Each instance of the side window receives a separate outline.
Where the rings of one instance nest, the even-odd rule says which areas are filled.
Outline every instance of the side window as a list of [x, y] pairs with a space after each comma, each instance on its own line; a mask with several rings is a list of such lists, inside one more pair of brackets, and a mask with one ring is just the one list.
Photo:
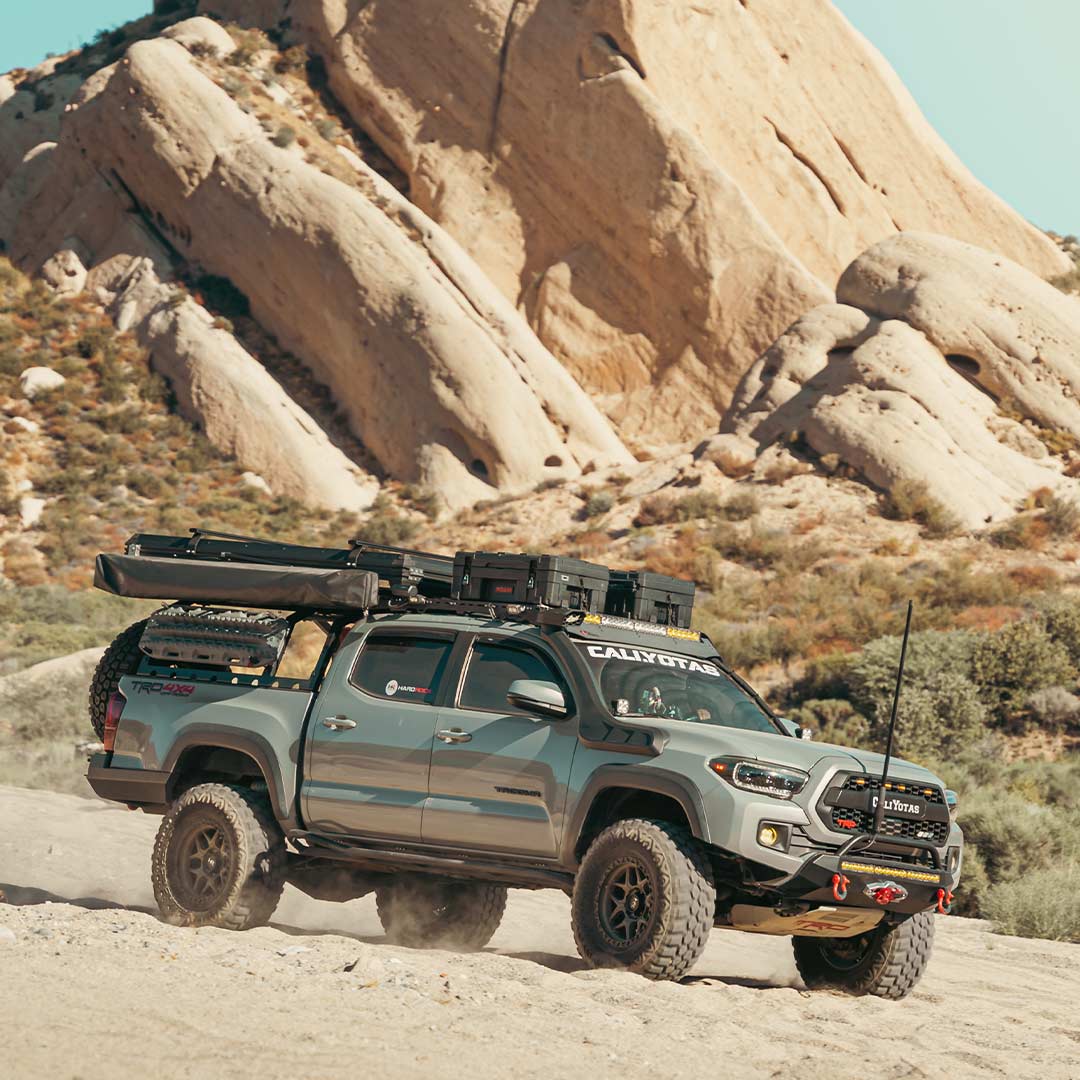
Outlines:
[[372, 696], [411, 703], [433, 703], [453, 645], [452, 639], [427, 638], [404, 635], [372, 634], [365, 641], [351, 675], [350, 682]]
[[550, 662], [540, 654], [514, 647], [487, 642], [477, 642], [473, 648], [460, 697], [459, 707], [508, 713], [512, 708], [507, 699], [507, 693], [512, 682], [519, 679], [532, 679], [556, 683], [566, 692], [565, 681]]

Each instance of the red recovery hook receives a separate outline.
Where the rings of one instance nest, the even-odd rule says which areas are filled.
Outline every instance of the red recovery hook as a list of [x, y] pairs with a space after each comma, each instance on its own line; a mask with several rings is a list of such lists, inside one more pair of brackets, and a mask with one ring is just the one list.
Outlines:
[[846, 899], [850, 882], [848, 878], [842, 874], [837, 873], [832, 876], [832, 894], [834, 899], [841, 903]]
[[953, 891], [939, 888], [937, 892], [937, 900], [936, 911], [941, 914], [949, 914], [951, 910], [954, 900], [954, 896]]

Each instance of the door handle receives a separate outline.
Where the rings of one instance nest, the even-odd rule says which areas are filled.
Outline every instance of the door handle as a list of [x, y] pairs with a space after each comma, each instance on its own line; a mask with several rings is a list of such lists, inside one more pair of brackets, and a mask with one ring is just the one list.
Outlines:
[[343, 715], [325, 717], [322, 721], [323, 726], [332, 730], [349, 730], [354, 729], [357, 725], [356, 721], [344, 716]]
[[446, 729], [436, 732], [436, 737], [442, 741], [448, 743], [464, 743], [472, 740], [472, 734], [466, 732], [459, 728]]

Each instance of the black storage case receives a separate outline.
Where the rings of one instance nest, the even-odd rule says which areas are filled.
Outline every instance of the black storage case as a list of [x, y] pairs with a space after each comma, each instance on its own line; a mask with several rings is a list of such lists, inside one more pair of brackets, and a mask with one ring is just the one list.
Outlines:
[[360, 570], [375, 573], [396, 595], [414, 590], [417, 595], [433, 598], [448, 598], [451, 592], [453, 560], [449, 557], [377, 545], [368, 545], [361, 539], [354, 540], [349, 548], [318, 548], [194, 530], [189, 537], [137, 533], [128, 540], [125, 553], [132, 556], [299, 567], [326, 570]]
[[459, 600], [536, 605], [597, 613], [603, 613], [610, 575], [608, 568], [582, 560], [561, 556], [461, 551], [454, 558], [453, 597]]
[[696, 589], [694, 582], [645, 571], [611, 571], [605, 613], [674, 627], [689, 628]]

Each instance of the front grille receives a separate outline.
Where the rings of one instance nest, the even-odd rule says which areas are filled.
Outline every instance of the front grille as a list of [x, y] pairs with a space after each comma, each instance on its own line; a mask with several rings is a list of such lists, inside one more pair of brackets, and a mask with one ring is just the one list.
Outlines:
[[[875, 794], [881, 791], [881, 779], [864, 774], [854, 774], [845, 777], [839, 787], [832, 788], [820, 809], [830, 827], [840, 833], [868, 833], [873, 831], [874, 815], [873, 810], [831, 805], [835, 801], [840, 801], [843, 792], [857, 792]], [[914, 820], [888, 815], [883, 820], [880, 835], [884, 838], [929, 842], [938, 848], [946, 842], [950, 829], [950, 823], [943, 810], [935, 812], [944, 820]], [[888, 780], [885, 789], [888, 796], [916, 796], [929, 804], [944, 808], [946, 804], [944, 792], [938, 786], [898, 780]]]
[[[881, 836], [929, 841], [940, 847], [947, 838], [949, 831], [949, 822], [916, 821], [886, 816], [882, 823]], [[869, 812], [836, 807], [831, 810], [831, 820], [833, 828], [843, 832], [871, 832], [873, 827], [873, 814]], [[847, 822], [855, 821], [854, 826], [840, 822]]]
[[[904, 781], [887, 781], [886, 788], [890, 793], [911, 794], [925, 798], [927, 802], [945, 805], [945, 797], [941, 789], [932, 785], [921, 785]], [[853, 775], [846, 778], [843, 786], [844, 790], [867, 791], [875, 792], [880, 791], [881, 785], [880, 777], [875, 778], [862, 775]]]

